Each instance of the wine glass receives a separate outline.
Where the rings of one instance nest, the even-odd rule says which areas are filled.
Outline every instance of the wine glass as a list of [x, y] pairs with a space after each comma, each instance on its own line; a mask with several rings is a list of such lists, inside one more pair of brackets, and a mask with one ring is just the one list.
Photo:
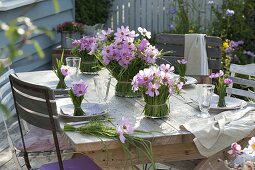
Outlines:
[[69, 68], [70, 72], [70, 78], [74, 81], [78, 79], [79, 69], [80, 71], [81, 58], [79, 57], [67, 57], [66, 60], [66, 64]]
[[197, 84], [197, 92], [199, 108], [201, 112], [201, 113], [197, 115], [199, 117], [206, 118], [210, 117], [209, 110], [214, 89], [215, 86], [211, 84]]
[[100, 104], [107, 104], [107, 100], [110, 86], [111, 78], [107, 76], [105, 77], [100, 76], [96, 76], [92, 79], [94, 79], [94, 82], [97, 95]]

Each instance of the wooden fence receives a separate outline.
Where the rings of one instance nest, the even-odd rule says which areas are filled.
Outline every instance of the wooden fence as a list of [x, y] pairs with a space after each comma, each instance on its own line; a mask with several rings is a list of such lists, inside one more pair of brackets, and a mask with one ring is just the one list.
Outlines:
[[[157, 33], [169, 31], [175, 26], [175, 18], [177, 14], [178, 4], [177, 0], [114, 0], [111, 11], [110, 16], [106, 24], [106, 27], [109, 27], [115, 30], [122, 25], [128, 26], [132, 29], [136, 30], [139, 26], [144, 27], [154, 33]], [[207, 29], [214, 16], [211, 10], [211, 5], [208, 4], [209, 0], [185, 0], [185, 7], [188, 8], [189, 14], [189, 18], [193, 18], [191, 20], [202, 26], [205, 31]], [[218, 9], [223, 0], [214, 0], [214, 5]]]

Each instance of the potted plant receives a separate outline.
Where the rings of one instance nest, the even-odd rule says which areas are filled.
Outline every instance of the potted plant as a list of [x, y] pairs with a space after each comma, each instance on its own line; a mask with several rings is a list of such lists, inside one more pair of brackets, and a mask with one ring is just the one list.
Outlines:
[[78, 23], [73, 21], [69, 21], [58, 25], [57, 28], [57, 32], [61, 33], [61, 48], [65, 49], [69, 49], [72, 48], [72, 43], [73, 39], [79, 39], [84, 31], [83, 26], [81, 23]]

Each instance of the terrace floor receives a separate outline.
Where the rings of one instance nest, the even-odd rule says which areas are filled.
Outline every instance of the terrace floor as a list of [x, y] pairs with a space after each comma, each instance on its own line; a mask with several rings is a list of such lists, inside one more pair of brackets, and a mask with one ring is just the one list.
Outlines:
[[[0, 170], [17, 170], [17, 168], [12, 157], [11, 152], [9, 148], [9, 144], [8, 144], [6, 131], [3, 123], [0, 123]], [[158, 170], [190, 170], [194, 168], [197, 162], [197, 161], [180, 161], [178, 162], [172, 162], [164, 163], [164, 165], [160, 164], [157, 164]], [[32, 167], [38, 167], [43, 164], [48, 162], [57, 161], [57, 156], [53, 153], [43, 153], [41, 154], [31, 155], [30, 158], [31, 163]], [[17, 118], [15, 117], [11, 117], [13, 118], [8, 119], [8, 123], [9, 131], [13, 140], [19, 140], [20, 136], [18, 127]], [[24, 170], [26, 170], [27, 169], [25, 165], [24, 161], [22, 157], [19, 158], [19, 159], [22, 166]], [[64, 153], [63, 155], [63, 159], [67, 159], [71, 157], [73, 155], [69, 153]], [[139, 165], [137, 169], [143, 169]]]

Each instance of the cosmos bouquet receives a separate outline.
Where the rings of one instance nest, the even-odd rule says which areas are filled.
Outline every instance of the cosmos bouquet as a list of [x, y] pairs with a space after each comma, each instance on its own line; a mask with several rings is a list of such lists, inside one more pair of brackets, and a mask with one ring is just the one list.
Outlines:
[[74, 48], [72, 50], [72, 54], [74, 54], [76, 56], [81, 58], [81, 64], [80, 68], [81, 72], [85, 72], [90, 73], [97, 72], [100, 68], [98, 61], [95, 55], [90, 52], [92, 51], [93, 53], [93, 49], [97, 47], [96, 40], [96, 38], [95, 37], [91, 37], [85, 36], [80, 39], [76, 40], [73, 41], [72, 44]]
[[122, 26], [119, 28], [117, 28], [117, 32], [113, 33], [111, 29], [104, 31], [97, 35], [98, 43], [97, 50], [92, 49], [92, 53], [97, 53], [98, 58], [101, 62], [110, 72], [113, 77], [118, 81], [116, 86], [115, 93], [117, 96], [130, 97], [134, 97], [142, 95], [137, 92], [132, 91], [131, 81], [133, 77], [137, 74], [140, 69], [143, 69], [151, 65], [155, 64], [156, 60], [160, 55], [161, 53], [156, 47], [151, 45], [148, 40], [151, 38], [151, 33], [145, 29], [140, 27], [138, 28], [139, 34], [138, 34], [133, 30], [131, 31], [128, 26], [126, 27]]
[[226, 76], [222, 70], [221, 70], [217, 73], [212, 73], [209, 77], [213, 79], [217, 79], [218, 80], [216, 84], [216, 94], [220, 95], [219, 96], [218, 107], [226, 107], [225, 98], [227, 86], [228, 86], [234, 82], [231, 79], [227, 78], [226, 77]]
[[134, 91], [141, 90], [145, 101], [144, 113], [146, 116], [153, 117], [163, 117], [167, 115], [170, 111], [169, 104], [169, 99], [170, 95], [175, 94], [180, 94], [181, 88], [182, 90], [183, 83], [176, 80], [174, 77], [173, 70], [174, 72], [174, 67], [169, 65], [170, 64], [163, 64], [159, 67], [153, 66], [149, 68], [145, 68], [144, 70], [140, 70], [138, 74], [134, 76], [132, 83], [132, 88]]
[[76, 82], [74, 82], [72, 83], [72, 87], [69, 91], [68, 89], [68, 94], [70, 95], [72, 102], [74, 106], [74, 111], [73, 115], [76, 116], [82, 116], [86, 113], [82, 110], [81, 105], [81, 104], [84, 98], [85, 93], [86, 94], [88, 86], [85, 81], [81, 80], [80, 80]]

